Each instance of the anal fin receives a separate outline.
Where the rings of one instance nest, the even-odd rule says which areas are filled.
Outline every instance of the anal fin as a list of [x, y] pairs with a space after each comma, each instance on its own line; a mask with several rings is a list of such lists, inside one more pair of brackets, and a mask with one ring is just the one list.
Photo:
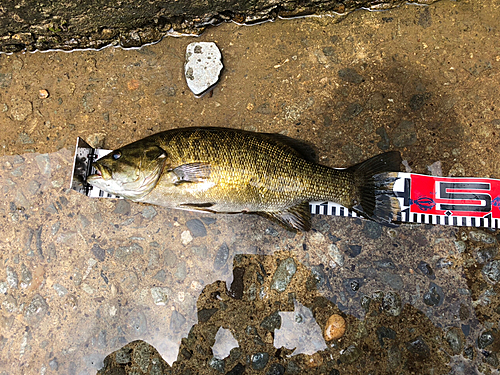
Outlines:
[[294, 231], [309, 231], [311, 228], [311, 215], [308, 201], [291, 207], [286, 210], [277, 212], [256, 212], [260, 215], [270, 219], [277, 222], [284, 227], [289, 230]]

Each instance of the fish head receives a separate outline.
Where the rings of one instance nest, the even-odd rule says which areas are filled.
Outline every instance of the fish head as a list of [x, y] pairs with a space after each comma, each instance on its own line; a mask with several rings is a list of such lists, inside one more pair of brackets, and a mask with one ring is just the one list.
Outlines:
[[97, 173], [87, 177], [87, 183], [109, 193], [127, 198], [133, 200], [138, 200], [148, 194], [155, 186], [167, 162], [168, 157], [166, 152], [159, 146], [152, 144], [139, 144], [136, 142], [113, 151], [94, 162], [93, 165]]

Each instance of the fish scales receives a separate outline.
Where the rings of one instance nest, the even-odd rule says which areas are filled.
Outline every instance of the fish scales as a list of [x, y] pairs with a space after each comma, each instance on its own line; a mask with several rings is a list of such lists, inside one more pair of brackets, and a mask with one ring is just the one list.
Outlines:
[[400, 158], [399, 153], [391, 152], [377, 156], [350, 168], [340, 170], [321, 165], [311, 161], [300, 143], [284, 136], [231, 129], [207, 127], [176, 129], [156, 134], [130, 144], [112, 152], [94, 163], [99, 174], [88, 177], [89, 183], [108, 192], [126, 197], [130, 200], [175, 208], [205, 211], [219, 213], [237, 213], [244, 212], [257, 213], [277, 221], [290, 229], [309, 230], [310, 224], [309, 201], [333, 201], [352, 209], [369, 218], [384, 223], [390, 223], [396, 210], [394, 204], [398, 200], [384, 197], [393, 182], [392, 175], [381, 173], [399, 169]]

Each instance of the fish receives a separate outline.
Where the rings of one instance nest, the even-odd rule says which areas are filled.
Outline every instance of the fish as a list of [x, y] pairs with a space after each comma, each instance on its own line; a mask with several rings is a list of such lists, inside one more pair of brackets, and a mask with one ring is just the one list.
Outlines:
[[177, 209], [214, 213], [254, 213], [270, 219], [293, 231], [305, 232], [311, 229], [310, 201], [329, 201], [338, 203], [366, 218], [389, 226], [394, 224], [399, 207], [398, 201], [391, 190], [400, 169], [401, 157], [398, 151], [388, 151], [345, 169], [336, 169], [317, 163], [311, 147], [303, 142], [280, 134], [262, 133], [219, 127], [193, 127], [172, 129], [152, 135], [117, 149], [92, 163], [97, 172], [87, 177], [89, 184], [104, 191], [133, 201]]

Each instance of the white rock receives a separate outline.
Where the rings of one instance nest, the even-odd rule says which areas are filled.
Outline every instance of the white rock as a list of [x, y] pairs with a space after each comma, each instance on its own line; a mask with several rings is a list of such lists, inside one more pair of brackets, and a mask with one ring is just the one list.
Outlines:
[[190, 89], [196, 96], [200, 96], [217, 83], [221, 71], [223, 67], [221, 53], [216, 44], [212, 42], [195, 42], [188, 45], [186, 51], [186, 59], [184, 69], [187, 84]]

